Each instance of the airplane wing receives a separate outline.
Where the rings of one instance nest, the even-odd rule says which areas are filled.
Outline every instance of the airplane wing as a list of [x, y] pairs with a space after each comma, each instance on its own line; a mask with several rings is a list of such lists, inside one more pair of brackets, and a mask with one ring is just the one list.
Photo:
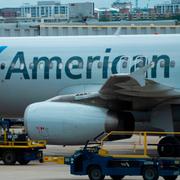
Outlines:
[[[157, 104], [163, 101], [169, 100], [173, 98], [180, 97], [180, 92], [176, 92], [174, 88], [156, 82], [152, 80], [146, 79], [146, 73], [149, 68], [151, 68], [152, 64], [150, 64], [130, 74], [120, 74], [112, 75], [105, 83], [102, 87], [99, 92], [96, 93], [78, 94], [62, 96], [57, 96], [47, 101], [60, 102], [66, 101], [71, 102], [75, 102], [89, 104], [93, 104], [104, 106], [104, 104], [107, 104], [106, 101], [117, 101], [130, 102], [138, 104], [139, 103], [144, 103], [139, 106], [139, 104], [137, 109], [138, 109], [142, 107], [144, 109], [155, 106]], [[148, 104], [147, 102], [148, 99]]]
[[141, 69], [140, 69], [133, 73], [129, 75], [115, 75], [111, 76], [100, 90], [100, 94], [105, 97], [116, 96], [116, 97], [124, 95], [124, 96], [146, 98], [165, 98], [180, 95], [180, 93], [175, 93], [174, 88], [160, 84], [152, 80], [146, 79], [145, 80], [145, 76], [147, 68], [145, 67]]

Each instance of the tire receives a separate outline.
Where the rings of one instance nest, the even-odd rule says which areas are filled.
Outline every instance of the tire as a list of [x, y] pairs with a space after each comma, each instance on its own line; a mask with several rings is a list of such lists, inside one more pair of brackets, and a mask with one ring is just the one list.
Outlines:
[[123, 176], [109, 176], [113, 179], [111, 180], [121, 180], [125, 177]]
[[104, 180], [105, 177], [102, 173], [101, 169], [97, 166], [93, 166], [89, 168], [88, 171], [88, 175], [90, 180]]
[[166, 137], [162, 139], [161, 139], [158, 145], [158, 154], [162, 157], [175, 157], [179, 156], [178, 149], [179, 151], [179, 144], [180, 144], [178, 139], [174, 138], [176, 137], [168, 136], [170, 137]]
[[5, 151], [2, 156], [2, 159], [5, 165], [14, 165], [16, 162], [16, 154], [12, 151]]
[[166, 180], [176, 180], [178, 176], [164, 176], [163, 178]]
[[158, 172], [156, 168], [152, 166], [146, 166], [148, 167], [144, 167], [142, 174], [143, 174], [143, 179], [146, 180], [158, 180], [159, 176]]

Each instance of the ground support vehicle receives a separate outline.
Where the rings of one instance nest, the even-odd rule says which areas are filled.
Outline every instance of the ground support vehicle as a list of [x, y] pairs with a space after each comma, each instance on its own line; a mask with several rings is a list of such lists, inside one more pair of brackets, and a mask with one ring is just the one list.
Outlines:
[[[143, 144], [144, 148], [143, 149], [143, 154], [132, 154], [134, 155], [129, 154], [125, 155], [126, 154], [110, 154], [107, 149], [103, 149], [102, 145], [103, 141], [113, 134], [112, 132], [104, 138], [100, 143], [100, 145], [90, 147], [88, 143], [83, 149], [76, 152], [74, 154], [70, 159], [70, 164], [71, 174], [76, 175], [88, 175], [90, 180], [103, 180], [106, 176], [110, 176], [114, 180], [118, 180], [123, 179], [123, 177], [128, 175], [133, 176], [143, 176], [143, 180], [157, 180], [160, 176], [167, 180], [175, 180], [180, 174], [180, 158], [172, 157], [161, 157], [157, 155], [153, 156], [148, 155], [148, 145], [147, 132], [139, 133], [143, 135], [144, 140]], [[151, 147], [155, 144], [150, 144]], [[120, 145], [119, 148], [123, 148]], [[117, 135], [116, 131], [114, 134]]]
[[45, 148], [45, 143], [41, 141], [34, 141], [28, 140], [23, 142], [18, 141], [14, 141], [0, 142], [0, 158], [4, 163], [6, 165], [13, 165], [17, 162], [19, 162], [19, 164], [24, 165], [28, 164], [30, 161], [37, 160], [42, 161], [43, 157], [43, 152], [40, 150]]
[[23, 133], [19, 134], [12, 134], [9, 129], [9, 128], [4, 120], [0, 123], [2, 128], [3, 133], [1, 133], [0, 140], [0, 160], [2, 160], [3, 161], [5, 165], [13, 165], [17, 162], [19, 162], [19, 164], [24, 165], [28, 164], [30, 161], [37, 160], [42, 161], [43, 159], [43, 153], [41, 150], [46, 148], [46, 142], [44, 141], [35, 141], [28, 138], [27, 134]]
[[154, 158], [146, 157], [148, 158], [140, 157], [115, 157], [111, 156], [101, 155], [97, 152], [99, 151], [97, 147], [94, 148], [86, 149], [78, 151], [71, 157], [70, 165], [71, 169], [71, 174], [78, 175], [88, 175], [90, 180], [103, 180], [105, 176], [110, 176], [114, 180], [119, 180], [128, 175], [133, 176], [143, 176], [144, 180], [157, 180], [160, 176], [164, 177], [165, 180], [175, 180], [178, 176], [180, 173], [180, 159], [172, 158]]
[[[147, 137], [151, 137], [156, 133], [152, 132], [134, 132], [134, 134], [138, 134], [141, 140], [143, 137], [143, 142], [140, 140], [138, 140], [139, 144], [135, 144], [132, 146], [137, 147], [141, 145], [142, 154], [138, 154], [139, 150], [133, 154], [112, 154], [106, 149], [103, 146], [105, 139], [110, 139], [109, 136], [114, 135], [132, 134], [132, 132], [111, 132], [101, 139], [101, 141], [87, 142], [84, 148], [77, 151], [70, 157], [64, 157], [48, 156], [44, 158], [44, 162], [55, 162], [59, 164], [65, 164], [70, 165], [70, 171], [72, 175], [80, 175], [78, 176], [88, 175], [90, 180], [103, 180], [106, 176], [110, 176], [114, 180], [120, 180], [127, 176], [142, 176], [144, 180], [157, 180], [160, 176], [167, 180], [175, 180], [180, 174], [180, 157], [161, 157], [157, 154], [151, 154], [149, 147], [150, 145], [156, 152], [159, 148], [158, 144], [159, 140], [154, 142], [149, 142]], [[173, 133], [157, 132], [158, 136], [160, 135], [160, 141], [163, 137], [173, 137]], [[163, 146], [168, 146], [168, 152], [171, 152], [169, 142], [167, 145], [163, 143]], [[117, 148], [120, 149], [122, 148], [122, 144]], [[176, 135], [180, 135], [177, 132]]]

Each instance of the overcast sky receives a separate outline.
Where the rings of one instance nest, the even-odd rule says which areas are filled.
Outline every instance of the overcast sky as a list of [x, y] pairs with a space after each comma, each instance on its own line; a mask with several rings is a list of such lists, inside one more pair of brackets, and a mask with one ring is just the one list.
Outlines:
[[[0, 7], [16, 7], [20, 6], [24, 3], [37, 4], [35, 3], [39, 0], [0, 0], [0, 5], [1, 3]], [[110, 6], [114, 0], [61, 0], [61, 3], [78, 2], [95, 2], [95, 6], [98, 7], [110, 7]], [[159, 3], [167, 2], [168, 0], [139, 0], [139, 4], [141, 7], [145, 7], [147, 6], [147, 2], [149, 1], [150, 6], [154, 6], [152, 5]], [[131, 3], [132, 1], [134, 5], [135, 4], [135, 0], [131, 0]]]

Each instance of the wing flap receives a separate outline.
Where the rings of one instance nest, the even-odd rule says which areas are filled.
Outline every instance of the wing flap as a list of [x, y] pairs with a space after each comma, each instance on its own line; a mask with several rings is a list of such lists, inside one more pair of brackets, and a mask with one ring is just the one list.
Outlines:
[[146, 76], [146, 71], [153, 66], [150, 64], [130, 74], [122, 75], [120, 74], [111, 76], [100, 90], [100, 94], [105, 97], [108, 96], [108, 97], [113, 94], [117, 96], [128, 96], [132, 97], [157, 98], [157, 97], [162, 98], [167, 98], [176, 96], [180, 96], [180, 93], [175, 91], [173, 87], [167, 86], [145, 78]]

